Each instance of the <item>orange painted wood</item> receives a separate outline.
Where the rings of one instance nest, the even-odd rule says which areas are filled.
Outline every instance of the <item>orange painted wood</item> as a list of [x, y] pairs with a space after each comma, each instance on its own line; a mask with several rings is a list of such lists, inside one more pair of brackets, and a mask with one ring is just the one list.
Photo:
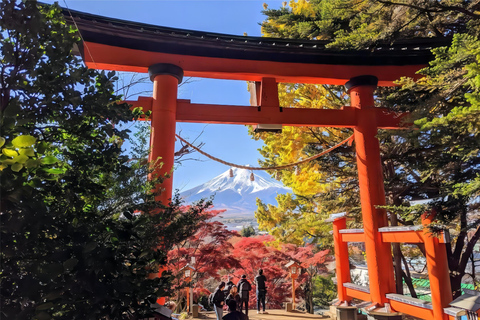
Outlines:
[[154, 79], [154, 87], [152, 105], [150, 146], [151, 150], [149, 157], [149, 162], [159, 161], [163, 163], [162, 167], [154, 171], [154, 174], [159, 174], [161, 177], [167, 174], [171, 177], [165, 179], [162, 184], [158, 187], [157, 191], [163, 190], [160, 194], [156, 196], [156, 200], [161, 202], [167, 206], [172, 197], [173, 183], [174, 150], [175, 144], [176, 116], [177, 94], [178, 80], [174, 76], [168, 75], [157, 75]]
[[389, 302], [393, 310], [413, 316], [421, 319], [428, 320], [442, 320], [442, 318], [438, 319], [435, 319], [433, 315], [433, 311], [431, 309], [427, 309], [415, 306], [401, 302], [393, 300], [389, 300]]
[[342, 233], [341, 236], [342, 241], [347, 243], [348, 242], [364, 242], [365, 240], [365, 238], [364, 233]]
[[351, 127], [355, 126], [355, 111], [350, 108], [346, 108], [342, 110], [322, 109], [313, 109], [283, 108], [281, 112], [279, 108], [261, 108], [259, 112], [258, 107], [244, 106], [211, 105], [207, 104], [192, 104], [187, 100], [178, 100], [177, 121], [182, 122], [213, 123], [249, 125], [262, 123], [263, 124], [282, 124], [286, 126], [313, 126], [317, 127], [322, 126]]
[[[416, 231], [409, 231], [387, 232], [381, 232], [382, 242], [398, 243], [423, 243], [425, 238], [424, 231], [420, 230]], [[444, 234], [440, 234], [437, 239], [439, 244], [444, 244], [447, 242], [446, 238]]]
[[423, 241], [423, 231], [403, 231], [399, 232], [381, 232], [381, 237], [383, 242], [396, 243], [422, 243]]
[[260, 89], [260, 101], [259, 105], [263, 108], [280, 108], [278, 93], [278, 86], [275, 78], [262, 78]]
[[386, 202], [385, 198], [383, 178], [380, 155], [379, 142], [376, 136], [377, 132], [376, 111], [374, 107], [374, 99], [373, 94], [375, 86], [364, 85], [350, 88], [351, 106], [357, 109], [357, 125], [354, 129], [354, 135], [356, 148], [360, 193], [364, 231], [367, 264], [369, 276], [369, 282], [371, 301], [384, 305], [388, 300], [385, 295], [391, 292], [395, 292], [394, 273], [390, 243], [382, 242], [378, 228], [388, 225], [385, 209], [378, 209], [377, 206], [384, 206]]
[[439, 243], [439, 239], [434, 235], [432, 235], [428, 227], [434, 219], [435, 213], [430, 214], [424, 214], [422, 217], [422, 223], [424, 226], [423, 235], [426, 255], [427, 267], [429, 277], [433, 310], [434, 317], [437, 319], [441, 319], [445, 317], [443, 309], [449, 306], [449, 304], [453, 299], [450, 280], [446, 248], [445, 244]]
[[342, 241], [343, 234], [340, 234], [339, 231], [346, 228], [346, 218], [344, 217], [333, 221], [333, 233], [335, 253], [337, 285], [338, 299], [341, 301], [351, 301], [351, 297], [347, 296], [346, 289], [343, 285], [344, 283], [348, 283], [351, 281], [350, 274], [350, 266], [348, 254], [348, 244]]
[[371, 301], [371, 297], [369, 293], [368, 293], [350, 288], [345, 288], [346, 293], [348, 297], [351, 297], [365, 301]]
[[137, 101], [132, 100], [128, 100], [122, 101], [133, 106], [133, 108], [139, 107], [142, 108], [143, 112], [151, 111], [152, 109], [153, 98], [151, 97], [146, 97], [140, 96]]
[[[258, 107], [246, 106], [219, 105], [205, 104], [195, 104], [187, 100], [178, 99], [177, 103], [176, 122], [214, 123], [247, 125], [264, 124], [282, 124], [286, 126], [338, 127], [354, 127], [356, 124], [356, 119], [358, 111], [350, 107], [344, 107], [338, 110], [328, 109], [315, 109], [283, 108], [280, 112], [280, 108], [264, 108], [259, 111]], [[387, 129], [391, 128], [400, 129], [408, 125], [398, 115], [381, 108], [376, 108], [375, 111], [378, 117], [377, 126], [380, 128]], [[139, 97], [139, 101], [124, 101], [136, 107], [142, 107], [144, 112], [151, 110], [152, 98]]]
[[187, 77], [195, 77], [255, 81], [260, 81], [264, 78], [275, 78], [277, 82], [290, 83], [307, 83], [344, 85], [346, 81], [354, 77], [367, 74], [376, 76], [379, 80], [379, 86], [394, 86], [393, 82], [403, 76], [419, 77], [415, 73], [426, 65], [382, 66], [366, 66], [290, 63], [270, 61], [259, 61], [204, 57], [188, 55], [169, 54], [122, 48], [85, 41], [84, 45], [88, 48], [84, 55], [84, 61], [88, 67], [98, 69], [146, 73], [149, 66], [159, 63], [169, 63], [181, 67]]
[[295, 310], [295, 279], [296, 278], [292, 277], [292, 309]]

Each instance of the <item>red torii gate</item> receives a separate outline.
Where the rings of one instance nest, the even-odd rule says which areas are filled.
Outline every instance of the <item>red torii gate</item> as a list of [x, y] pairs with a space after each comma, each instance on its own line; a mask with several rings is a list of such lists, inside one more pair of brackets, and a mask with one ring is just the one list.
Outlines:
[[[84, 41], [79, 49], [87, 66], [98, 69], [148, 73], [154, 84], [153, 97], [148, 98], [142, 97], [131, 103], [151, 112], [151, 161], [161, 157], [164, 164], [160, 173], [171, 173], [174, 162], [175, 122], [194, 122], [240, 124], [279, 124], [291, 126], [346, 127], [354, 129], [364, 230], [361, 237], [365, 243], [370, 284], [368, 294], [362, 294], [361, 290], [351, 289], [347, 296], [342, 278], [349, 278], [345, 272], [349, 268], [340, 266], [336, 273], [339, 278], [339, 298], [348, 302], [354, 297], [369, 301], [377, 308], [393, 301], [386, 295], [395, 293], [394, 274], [390, 243], [383, 240], [380, 228], [388, 226], [386, 211], [376, 207], [385, 205], [385, 198], [379, 144], [376, 134], [379, 128], [393, 129], [402, 127], [402, 116], [374, 106], [374, 91], [377, 86], [392, 86], [394, 81], [403, 76], [416, 77], [415, 72], [426, 65], [430, 57], [430, 48], [444, 44], [435, 39], [420, 39], [358, 51], [334, 51], [325, 49], [326, 42], [316, 41], [235, 36], [162, 27], [114, 19], [73, 11], [65, 11], [65, 18], [78, 27]], [[177, 100], [177, 87], [184, 76], [253, 81], [257, 83], [255, 97], [258, 102], [256, 106], [237, 106], [194, 104], [187, 100]], [[351, 98], [351, 105], [338, 110], [281, 108], [279, 104], [277, 82], [345, 85]], [[172, 178], [165, 180], [160, 187], [164, 189], [158, 199], [167, 204], [172, 194]], [[440, 299], [443, 309], [452, 292], [435, 293], [435, 299]], [[348, 254], [341, 250], [338, 263], [348, 264]], [[372, 316], [377, 319], [398, 315], [387, 313]], [[444, 274], [436, 274], [438, 281], [445, 281]], [[444, 266], [447, 261], [440, 261], [439, 265]]]

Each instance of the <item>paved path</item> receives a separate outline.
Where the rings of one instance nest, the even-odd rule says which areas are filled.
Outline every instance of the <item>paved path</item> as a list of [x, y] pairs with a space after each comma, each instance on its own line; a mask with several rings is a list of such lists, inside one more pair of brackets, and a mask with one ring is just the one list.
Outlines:
[[[290, 319], [294, 320], [313, 319], [330, 319], [329, 317], [304, 313], [299, 311], [291, 312], [286, 312], [283, 310], [277, 309], [275, 310], [267, 310], [268, 314], [257, 314], [255, 310], [249, 310], [249, 320], [271, 320], [275, 319], [280, 320], [286, 320]], [[211, 312], [202, 312], [200, 315], [200, 319], [216, 319], [213, 311]]]

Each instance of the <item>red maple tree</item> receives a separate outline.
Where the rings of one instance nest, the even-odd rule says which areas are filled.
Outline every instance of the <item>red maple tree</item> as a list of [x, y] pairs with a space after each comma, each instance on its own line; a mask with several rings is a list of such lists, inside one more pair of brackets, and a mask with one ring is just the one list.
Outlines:
[[[202, 296], [207, 296], [216, 287], [222, 276], [222, 271], [227, 269], [240, 267], [238, 261], [232, 253], [233, 247], [229, 240], [234, 236], [238, 236], [238, 232], [229, 230], [221, 222], [209, 220], [202, 222], [199, 226], [198, 231], [192, 236], [178, 245], [168, 253], [169, 270], [176, 279], [176, 286], [178, 294], [177, 301], [183, 300], [184, 291], [180, 289], [191, 285], [185, 282], [182, 268], [188, 264], [195, 269], [192, 275], [192, 283], [194, 287], [194, 300], [197, 301]], [[224, 211], [218, 210], [211, 210], [207, 213], [212, 218]]]
[[[325, 263], [329, 260], [328, 255], [328, 250], [317, 252], [312, 244], [301, 247], [291, 244], [284, 244], [277, 246], [268, 245], [274, 241], [273, 236], [267, 235], [252, 237], [240, 237], [236, 231], [229, 230], [221, 222], [209, 220], [202, 223], [195, 234], [169, 252], [169, 269], [177, 279], [177, 302], [184, 298], [185, 290], [180, 290], [188, 286], [184, 281], [182, 269], [185, 265], [189, 264], [196, 269], [192, 274], [194, 290], [194, 299], [197, 304], [201, 296], [208, 296], [221, 280], [225, 281], [232, 280], [236, 285], [244, 273], [252, 285], [249, 304], [249, 308], [256, 308], [256, 287], [254, 281], [259, 269], [263, 269], [267, 280], [267, 308], [274, 309], [281, 308], [283, 303], [291, 300], [291, 278], [285, 265], [292, 260], [300, 264], [303, 270], [296, 282], [296, 297], [305, 299], [307, 310], [312, 306], [312, 280], [315, 275], [326, 271]], [[212, 211], [207, 213], [212, 218], [224, 211]]]

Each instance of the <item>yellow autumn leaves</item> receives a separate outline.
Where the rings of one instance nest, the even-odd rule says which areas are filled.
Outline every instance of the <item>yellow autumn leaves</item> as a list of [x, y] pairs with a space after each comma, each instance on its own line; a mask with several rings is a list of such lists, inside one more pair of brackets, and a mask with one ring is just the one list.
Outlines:
[[[0, 172], [9, 167], [13, 172], [19, 172], [24, 168], [33, 168], [38, 167], [41, 165], [51, 165], [57, 163], [58, 159], [53, 156], [44, 156], [40, 158], [36, 152], [35, 147], [37, 140], [36, 138], [30, 135], [22, 135], [15, 137], [9, 144], [4, 137], [0, 137], [0, 146], [1, 150], [0, 161]], [[65, 169], [50, 168], [46, 168], [45, 171], [50, 174], [56, 174], [63, 173]]]
[[25, 166], [27, 166], [32, 163], [27, 163], [35, 156], [35, 152], [33, 148], [36, 142], [36, 138], [30, 135], [22, 135], [13, 139], [11, 143], [7, 146], [5, 146], [6, 139], [4, 137], [0, 137], [0, 146], [2, 154], [0, 157], [0, 171], [10, 166], [12, 171], [18, 172]]

